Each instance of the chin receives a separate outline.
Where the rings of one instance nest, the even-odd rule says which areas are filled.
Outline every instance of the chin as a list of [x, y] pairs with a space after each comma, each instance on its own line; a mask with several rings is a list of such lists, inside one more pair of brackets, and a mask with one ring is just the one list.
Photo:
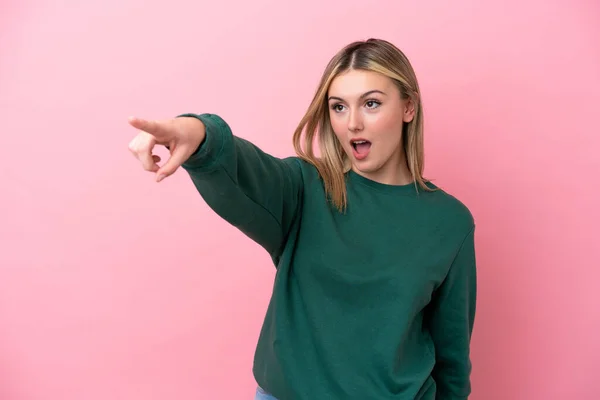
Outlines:
[[376, 172], [381, 168], [375, 161], [367, 160], [353, 160], [352, 165], [353, 169], [354, 169], [361, 172], [366, 174], [370, 174]]

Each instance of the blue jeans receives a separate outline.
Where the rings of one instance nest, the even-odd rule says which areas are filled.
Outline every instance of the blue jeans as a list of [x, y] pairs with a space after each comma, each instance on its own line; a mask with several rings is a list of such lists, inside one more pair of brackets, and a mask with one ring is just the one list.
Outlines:
[[276, 398], [269, 394], [260, 387], [257, 387], [255, 398], [254, 400], [277, 400]]

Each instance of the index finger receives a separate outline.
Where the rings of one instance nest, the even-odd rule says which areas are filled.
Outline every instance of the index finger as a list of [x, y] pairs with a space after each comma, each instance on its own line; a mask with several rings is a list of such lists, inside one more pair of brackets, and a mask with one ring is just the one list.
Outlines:
[[157, 121], [144, 119], [135, 117], [131, 116], [133, 117], [129, 117], [129, 121], [130, 125], [137, 129], [141, 130], [150, 134], [158, 138], [165, 137], [167, 134], [167, 130], [165, 126], [161, 123]]

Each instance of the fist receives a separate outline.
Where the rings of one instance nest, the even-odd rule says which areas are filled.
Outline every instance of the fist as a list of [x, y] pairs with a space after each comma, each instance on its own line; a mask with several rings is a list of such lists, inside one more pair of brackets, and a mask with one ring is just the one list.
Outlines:
[[[129, 124], [140, 131], [129, 144], [129, 150], [138, 159], [145, 170], [155, 173], [157, 183], [173, 174], [198, 148], [205, 138], [206, 134], [204, 125], [199, 119], [191, 117], [181, 117], [160, 121], [150, 121], [134, 117], [129, 117]], [[163, 166], [159, 166], [160, 158], [152, 153], [155, 145], [165, 145], [169, 150], [170, 156]]]

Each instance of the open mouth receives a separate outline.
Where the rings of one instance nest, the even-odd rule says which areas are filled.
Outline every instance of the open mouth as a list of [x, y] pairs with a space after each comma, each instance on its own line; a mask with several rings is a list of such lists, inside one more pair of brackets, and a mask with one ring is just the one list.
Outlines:
[[355, 156], [358, 158], [364, 158], [369, 152], [371, 146], [371, 142], [367, 140], [361, 139], [351, 140], [351, 144], [354, 150]]

